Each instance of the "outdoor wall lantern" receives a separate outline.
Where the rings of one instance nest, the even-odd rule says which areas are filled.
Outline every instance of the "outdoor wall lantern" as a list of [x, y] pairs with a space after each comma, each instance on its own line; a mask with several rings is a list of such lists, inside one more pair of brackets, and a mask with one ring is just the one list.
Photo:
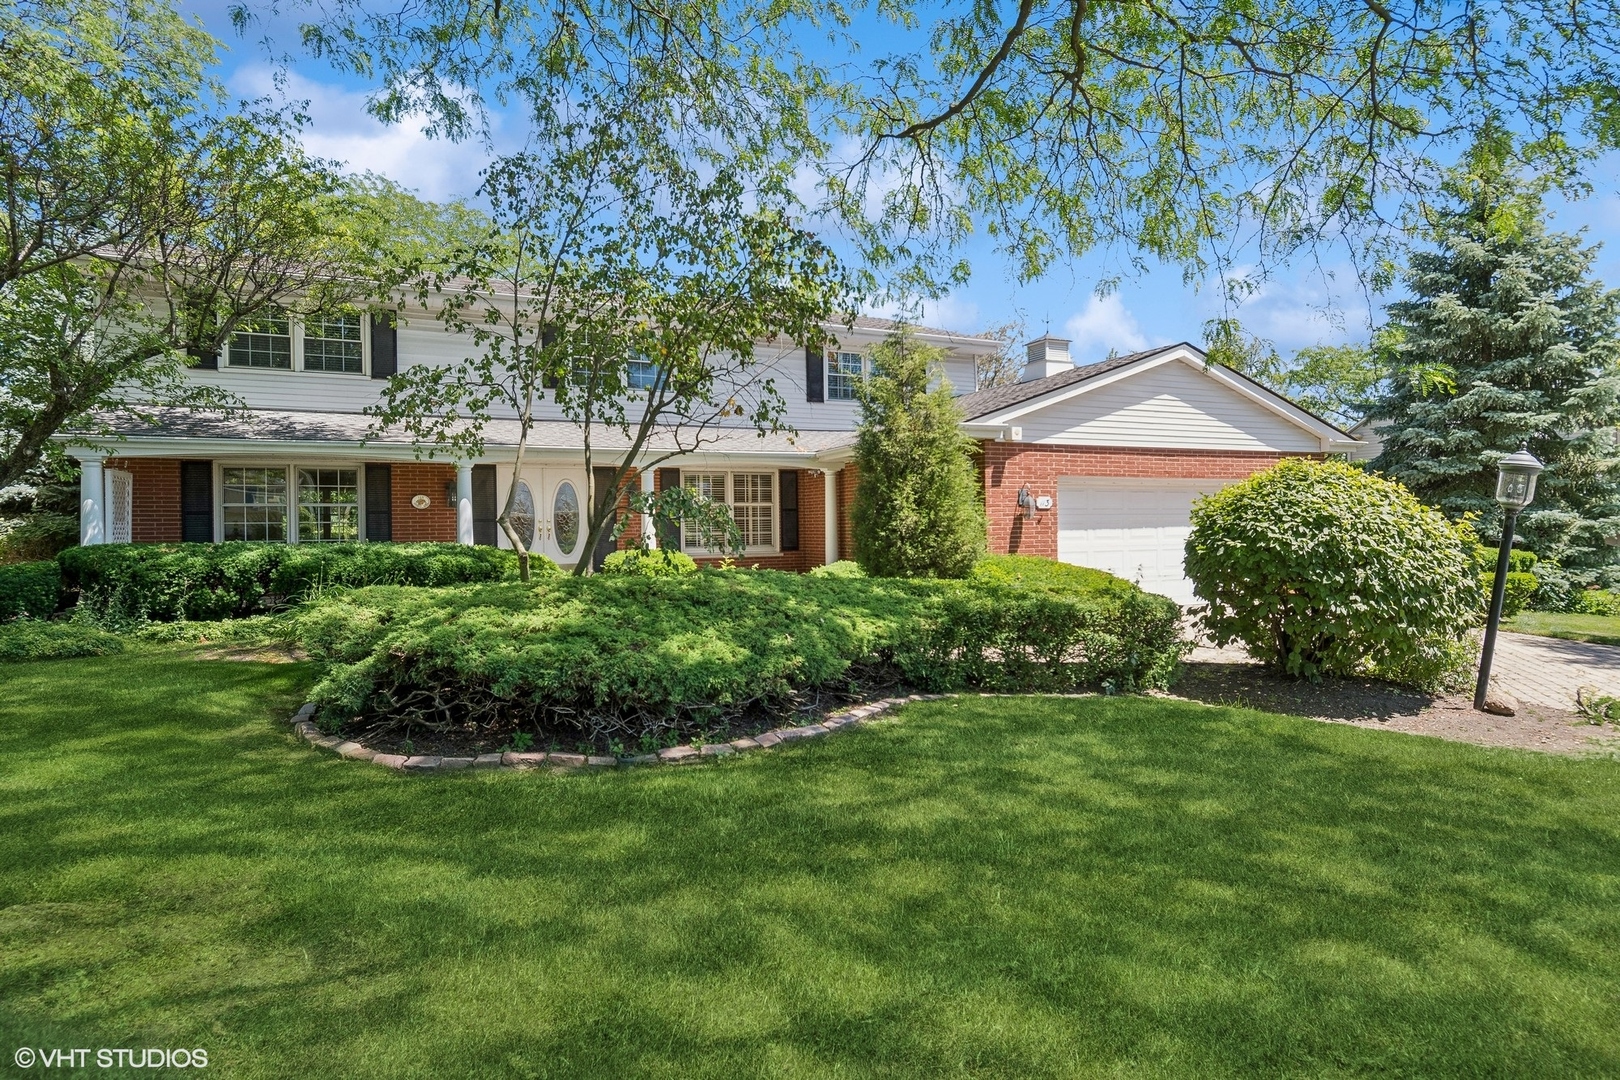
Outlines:
[[1533, 501], [1538, 476], [1544, 469], [1544, 465], [1527, 450], [1527, 441], [1519, 450], [1500, 460], [1495, 499], [1505, 513], [1479, 672], [1473, 704], [1478, 711], [1484, 709], [1496, 638], [1504, 601], [1506, 579], [1517, 518]]
[[1029, 486], [1025, 484], [1020, 489], [1017, 495], [1017, 504], [1023, 511], [1023, 516], [1027, 519], [1033, 519], [1037, 503], [1031, 493]]

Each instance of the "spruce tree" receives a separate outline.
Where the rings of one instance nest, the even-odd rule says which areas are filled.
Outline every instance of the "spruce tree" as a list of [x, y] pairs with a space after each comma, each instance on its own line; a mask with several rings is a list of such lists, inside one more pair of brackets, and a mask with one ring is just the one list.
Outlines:
[[1386, 340], [1396, 343], [1388, 390], [1371, 411], [1385, 446], [1373, 466], [1456, 519], [1472, 514], [1482, 541], [1494, 545], [1500, 537], [1502, 516], [1493, 499], [1498, 458], [1524, 444], [1546, 465], [1533, 506], [1519, 519], [1525, 546], [1588, 579], [1615, 577], [1620, 549], [1606, 542], [1620, 531], [1620, 472], [1615, 429], [1620, 423], [1620, 294], [1589, 278], [1597, 247], [1582, 245], [1582, 235], [1548, 231], [1541, 185], [1520, 175], [1502, 158], [1480, 151], [1448, 177], [1443, 190], [1449, 204], [1430, 212], [1428, 237], [1433, 249], [1411, 253], [1404, 278], [1411, 297], [1390, 305]]
[[986, 550], [986, 526], [971, 454], [974, 443], [958, 430], [964, 415], [943, 380], [929, 387], [944, 351], [922, 344], [904, 324], [873, 350], [874, 376], [859, 392], [861, 419], [855, 458], [859, 480], [853, 507], [854, 555], [864, 571], [873, 576], [958, 578], [966, 575]]

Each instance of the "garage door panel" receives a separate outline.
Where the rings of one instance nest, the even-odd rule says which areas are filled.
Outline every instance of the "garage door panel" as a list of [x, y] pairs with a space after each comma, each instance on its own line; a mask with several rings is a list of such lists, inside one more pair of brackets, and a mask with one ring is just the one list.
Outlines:
[[1185, 542], [1190, 532], [1190, 508], [1197, 497], [1223, 488], [1230, 480], [1104, 480], [1084, 478], [1063, 478], [1058, 483], [1058, 556], [1061, 561], [1099, 569], [1141, 584], [1145, 589], [1166, 595], [1185, 605], [1197, 602], [1183, 568]]

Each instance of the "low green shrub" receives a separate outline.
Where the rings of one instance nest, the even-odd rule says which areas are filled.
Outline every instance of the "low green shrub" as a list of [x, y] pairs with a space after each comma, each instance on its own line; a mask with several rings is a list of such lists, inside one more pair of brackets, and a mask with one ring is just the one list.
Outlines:
[[697, 572], [697, 565], [691, 557], [682, 552], [662, 548], [647, 550], [633, 548], [611, 553], [606, 557], [600, 572], [609, 575], [634, 575], [648, 577], [673, 577]]
[[600, 742], [710, 730], [759, 711], [779, 715], [809, 695], [902, 685], [935, 691], [971, 687], [1002, 691], [1068, 691], [1092, 686], [1125, 691], [1165, 685], [1182, 653], [1176, 604], [1106, 576], [1093, 588], [1062, 588], [1018, 582], [947, 581], [707, 570], [674, 578], [622, 574], [440, 589], [372, 588], [313, 602], [291, 616], [298, 643], [329, 666], [313, 695], [326, 715], [503, 734], [520, 727], [582, 735]]
[[1124, 596], [1138, 589], [1136, 585], [1105, 572], [1041, 557], [1017, 555], [992, 555], [981, 559], [969, 574], [970, 580], [986, 585], [1004, 585], [1052, 590], [1069, 593]]
[[63, 575], [56, 562], [48, 560], [0, 565], [0, 621], [21, 617], [45, 620], [58, 609]]
[[[119, 544], [72, 548], [58, 555], [65, 588], [78, 592], [78, 605], [89, 614], [108, 620], [202, 621], [241, 617], [299, 602], [333, 587], [360, 587], [377, 584], [440, 586], [499, 580], [516, 575], [516, 557], [510, 552], [490, 547], [449, 544], [360, 544], [302, 545], [234, 542], [219, 544]], [[530, 565], [535, 574], [560, 573], [553, 562], [536, 555]]]
[[[1502, 617], [1510, 618], [1518, 614], [1531, 604], [1540, 583], [1534, 574], [1527, 571], [1510, 571], [1506, 576]], [[1485, 611], [1494, 590], [1495, 575], [1494, 571], [1479, 575], [1483, 603], [1481, 611]]]
[[841, 560], [812, 568], [809, 572], [812, 576], [822, 576], [860, 578], [867, 576], [858, 563], [852, 560]]
[[1342, 462], [1291, 459], [1195, 503], [1184, 563], [1197, 593], [1209, 605], [1201, 616], [1207, 632], [1218, 645], [1237, 641], [1278, 670], [1295, 676], [1350, 675], [1370, 665], [1398, 673], [1435, 639], [1459, 640], [1476, 622], [1482, 603], [1471, 527], [1449, 522], [1400, 485]]
[[20, 662], [104, 655], [122, 652], [125, 644], [118, 636], [88, 625], [67, 621], [42, 621], [31, 619], [20, 619], [0, 625], [0, 662]]
[[1590, 589], [1579, 592], [1574, 605], [1575, 612], [1583, 614], [1614, 617], [1620, 617], [1620, 592], [1602, 589]]

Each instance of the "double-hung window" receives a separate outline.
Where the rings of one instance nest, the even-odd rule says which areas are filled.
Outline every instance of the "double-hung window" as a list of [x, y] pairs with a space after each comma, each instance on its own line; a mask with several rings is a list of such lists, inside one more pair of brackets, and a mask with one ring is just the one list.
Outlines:
[[861, 353], [832, 351], [828, 353], [826, 395], [828, 400], [855, 400], [857, 393], [857, 388], [866, 375], [866, 361]]
[[250, 321], [244, 322], [230, 338], [227, 362], [229, 366], [288, 370], [292, 368], [293, 344], [291, 321], [285, 312], [272, 310], [262, 313]]
[[357, 375], [364, 375], [366, 367], [365, 316], [358, 312], [340, 312], [295, 319], [281, 309], [270, 309], [241, 324], [227, 344], [225, 363], [227, 367], [273, 370], [296, 370]]
[[317, 316], [303, 323], [303, 365], [305, 370], [358, 374], [364, 372], [364, 361], [362, 335], [362, 316], [358, 313], [346, 313], [333, 316]]
[[[221, 501], [222, 539], [227, 540], [313, 543], [358, 541], [360, 534], [359, 470], [352, 468], [265, 466], [238, 467], [228, 466], [221, 469]], [[294, 481], [289, 491], [289, 476]]]
[[626, 387], [633, 390], [652, 390], [656, 385], [659, 372], [655, 362], [644, 357], [632, 357], [627, 364], [625, 379]]
[[[728, 507], [741, 532], [746, 553], [757, 554], [774, 552], [776, 545], [776, 474], [772, 472], [682, 472], [682, 482], [685, 487], [700, 496]], [[686, 521], [683, 530], [683, 546], [689, 551], [717, 550], [704, 541], [718, 539], [701, 536], [702, 531], [694, 522]]]

